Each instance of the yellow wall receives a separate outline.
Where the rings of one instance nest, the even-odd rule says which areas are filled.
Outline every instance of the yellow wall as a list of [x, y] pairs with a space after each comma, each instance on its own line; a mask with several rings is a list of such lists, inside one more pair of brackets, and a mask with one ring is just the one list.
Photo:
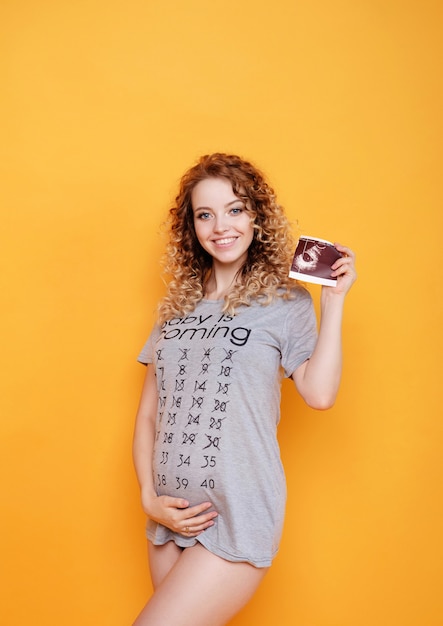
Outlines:
[[281, 441], [289, 486], [289, 501], [283, 545], [272, 569], [252, 604], [232, 622], [237, 626], [436, 626], [442, 624], [442, 503], [440, 375], [442, 280], [434, 266], [441, 258], [441, 4], [432, 0], [276, 0], [272, 2], [196, 0], [162, 2], [150, 0], [3, 0], [0, 10], [1, 117], [0, 254], [1, 339], [0, 444], [0, 623], [10, 626], [119, 626], [129, 624], [149, 593], [143, 526], [130, 450], [133, 423], [143, 372], [134, 360], [152, 324], [154, 305], [162, 291], [157, 265], [163, 245], [158, 229], [175, 191], [179, 175], [202, 153], [218, 150], [239, 152], [266, 170], [289, 213], [305, 233], [351, 244], [358, 252], [359, 280], [347, 300], [344, 379], [337, 407], [325, 414], [306, 409], [286, 382]]

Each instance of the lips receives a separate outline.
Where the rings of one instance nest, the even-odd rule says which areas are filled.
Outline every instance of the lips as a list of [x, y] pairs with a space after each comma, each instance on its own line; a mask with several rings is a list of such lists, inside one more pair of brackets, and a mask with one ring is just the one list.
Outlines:
[[235, 242], [237, 238], [238, 237], [228, 237], [230, 238], [225, 238], [221, 239], [213, 240], [213, 243], [217, 245], [223, 246], [231, 244]]

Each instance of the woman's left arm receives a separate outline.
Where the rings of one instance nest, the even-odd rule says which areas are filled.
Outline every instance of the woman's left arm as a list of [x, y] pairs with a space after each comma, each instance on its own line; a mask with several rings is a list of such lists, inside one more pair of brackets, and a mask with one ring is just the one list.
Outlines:
[[341, 331], [344, 302], [346, 295], [357, 277], [355, 269], [355, 255], [352, 250], [339, 244], [335, 244], [336, 248], [344, 255], [332, 267], [332, 277], [337, 278], [337, 284], [333, 287], [322, 287], [320, 307], [321, 311], [319, 333], [316, 346], [310, 358], [297, 368], [292, 376], [298, 391], [308, 405], [313, 408], [323, 410], [330, 408], [334, 404], [338, 391], [341, 377], [342, 361], [342, 350]]

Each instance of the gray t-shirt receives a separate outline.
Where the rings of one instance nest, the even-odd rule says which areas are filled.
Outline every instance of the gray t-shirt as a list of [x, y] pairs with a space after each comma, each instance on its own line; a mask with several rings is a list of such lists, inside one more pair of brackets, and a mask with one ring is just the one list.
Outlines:
[[283, 374], [289, 377], [312, 354], [317, 338], [316, 320], [310, 295], [306, 290], [296, 287], [294, 300], [275, 299], [270, 305], [241, 306], [234, 317], [221, 313], [222, 301], [202, 300], [191, 314], [167, 321], [162, 327], [155, 326], [138, 359], [142, 364], [154, 363], [159, 394], [153, 467], [154, 484], [158, 494], [186, 498], [193, 506], [209, 500], [218, 514], [215, 524], [196, 538], [188, 538], [152, 521], [148, 521], [147, 536], [157, 546], [172, 540], [181, 547], [189, 547], [198, 541], [216, 555], [231, 561], [246, 561], [257, 567], [268, 567], [277, 551], [281, 536], [286, 498], [286, 486], [276, 434], [280, 413], [281, 381]]

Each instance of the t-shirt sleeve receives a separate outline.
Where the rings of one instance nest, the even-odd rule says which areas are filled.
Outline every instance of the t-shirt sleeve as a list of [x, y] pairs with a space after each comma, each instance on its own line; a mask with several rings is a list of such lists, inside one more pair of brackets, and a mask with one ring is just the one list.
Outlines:
[[154, 359], [154, 347], [155, 343], [158, 338], [160, 331], [158, 325], [155, 325], [152, 330], [147, 340], [137, 358], [137, 361], [145, 365], [153, 363]]
[[317, 339], [317, 322], [314, 308], [311, 296], [308, 291], [304, 289], [300, 289], [295, 299], [288, 302], [288, 312], [286, 316], [281, 349], [282, 353], [282, 365], [286, 377], [290, 377], [297, 368], [305, 361], [309, 359], [315, 347]]

